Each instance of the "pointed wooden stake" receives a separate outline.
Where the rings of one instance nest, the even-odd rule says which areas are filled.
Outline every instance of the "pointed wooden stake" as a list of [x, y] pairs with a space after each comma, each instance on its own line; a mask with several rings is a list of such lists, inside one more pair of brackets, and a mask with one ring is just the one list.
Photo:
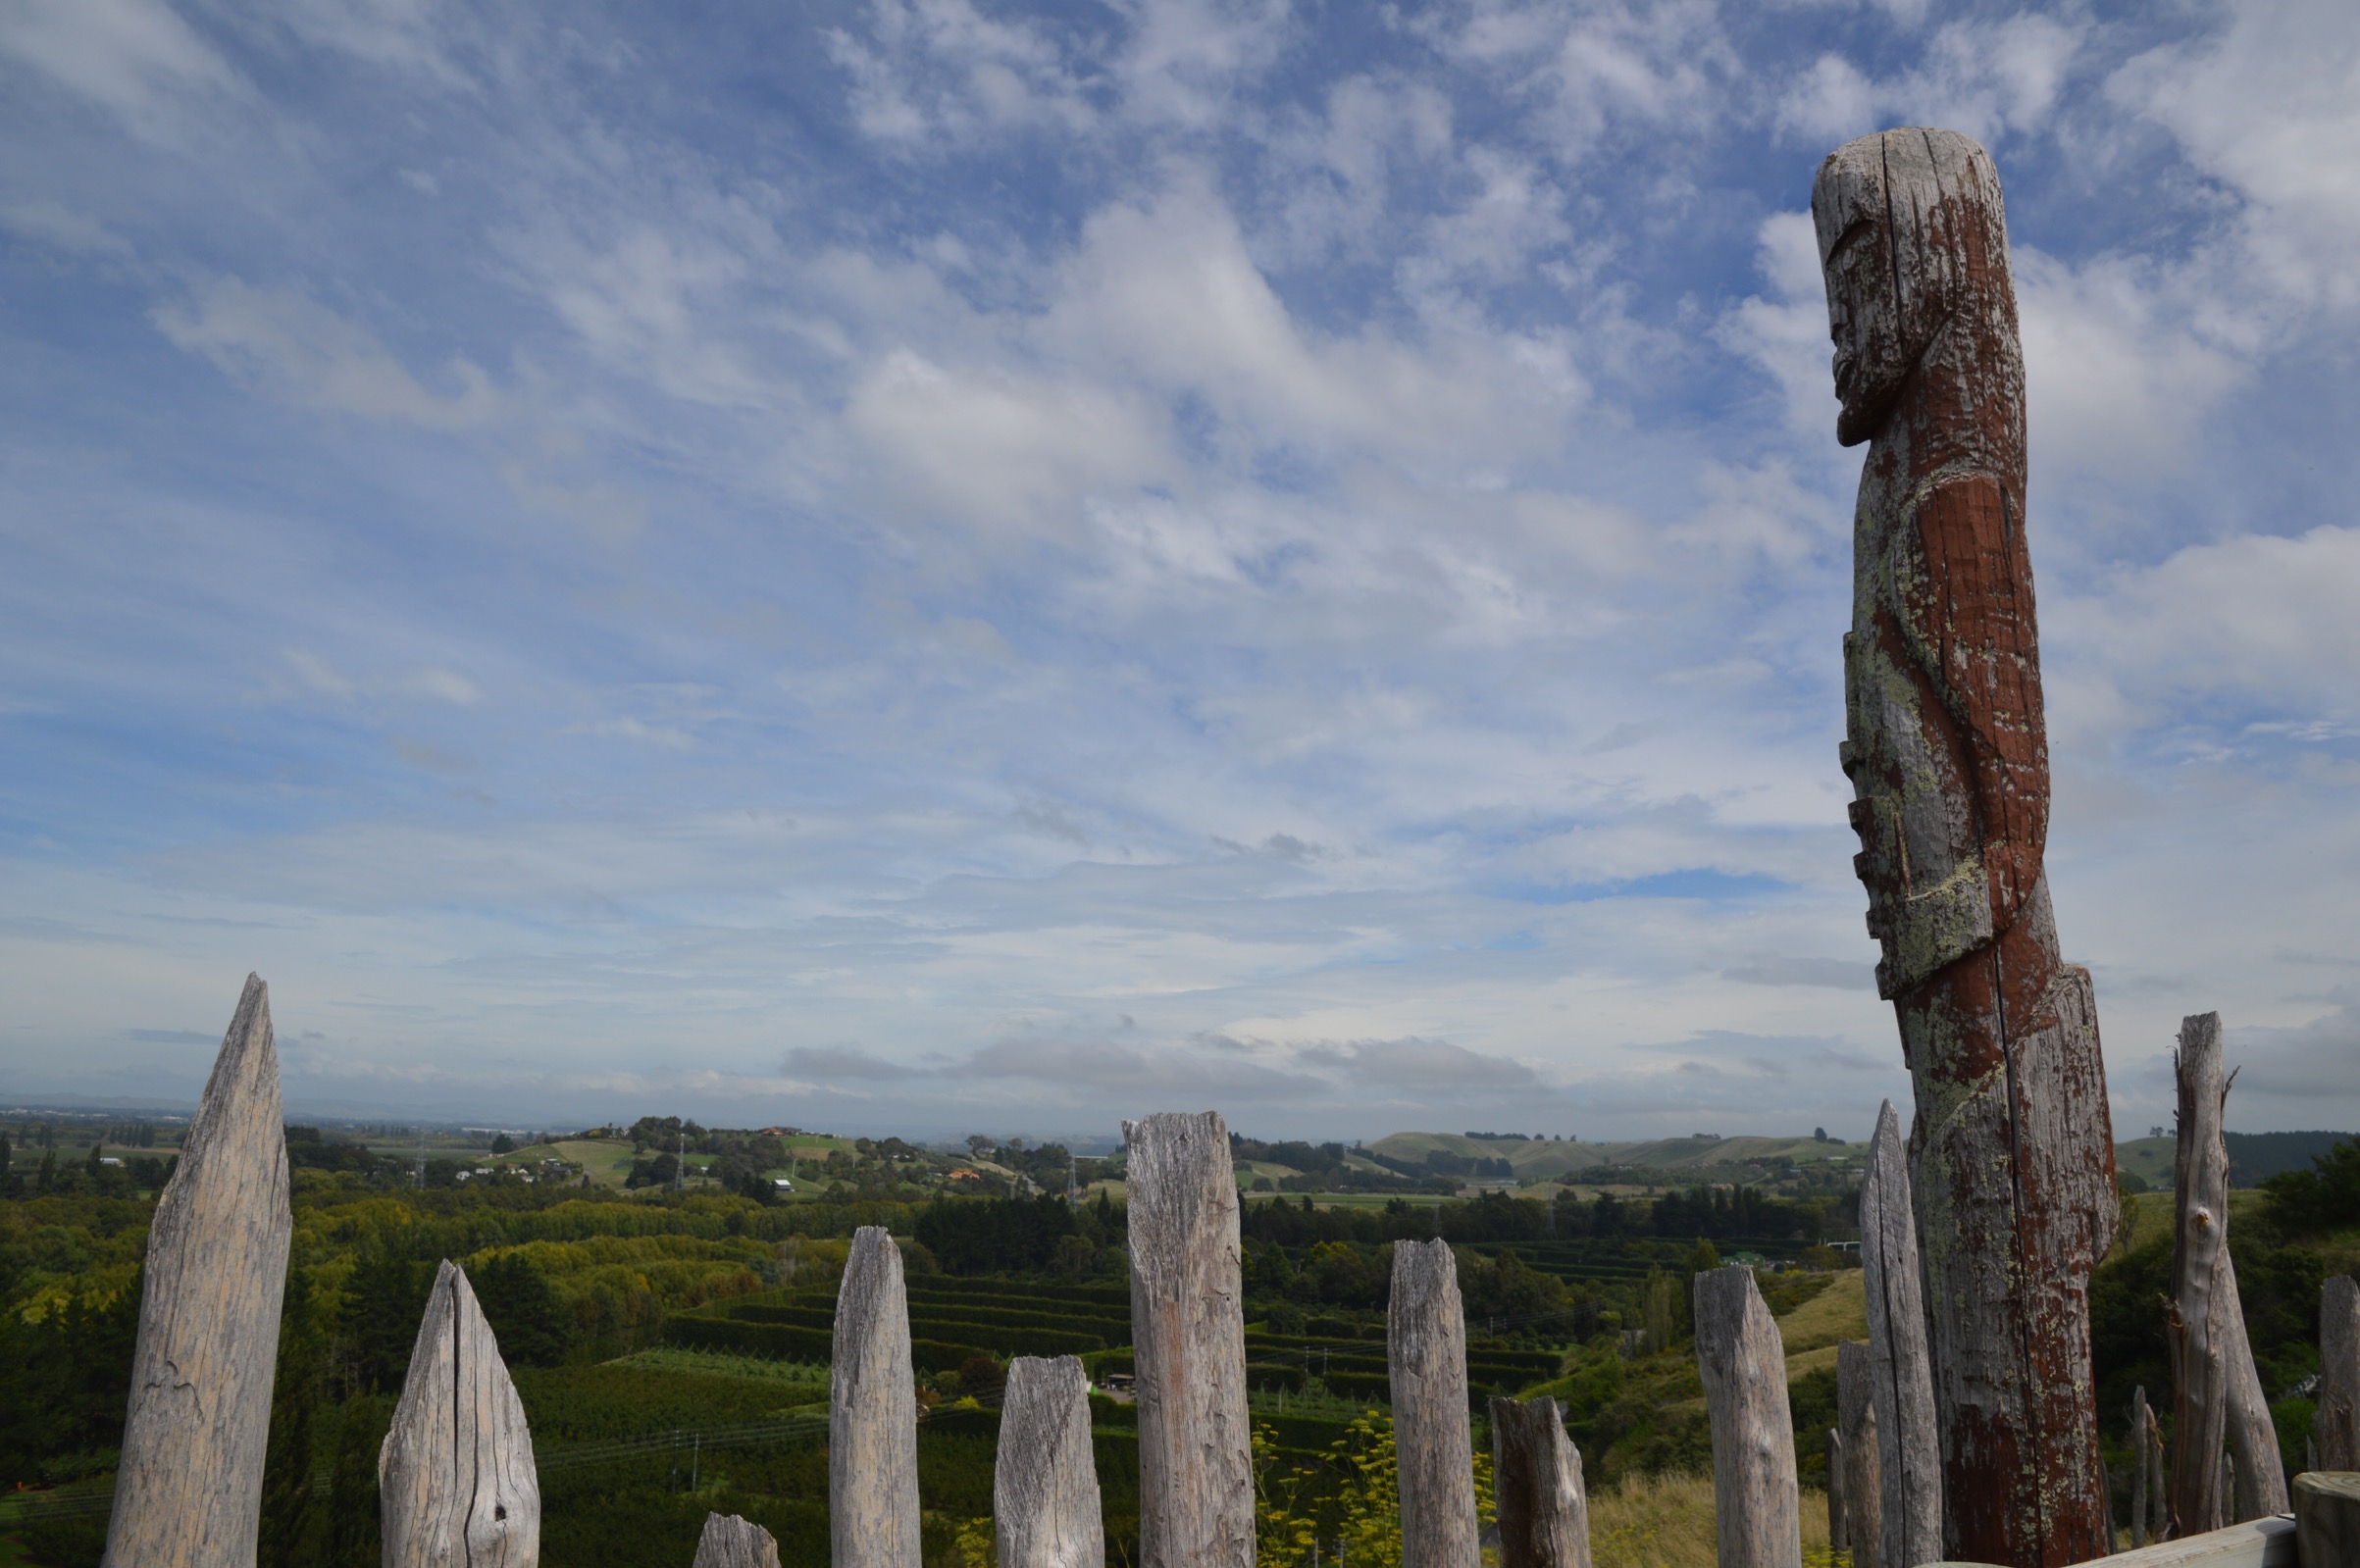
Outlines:
[[280, 1080], [265, 984], [250, 974], [170, 1181], [152, 1222], [129, 1396], [104, 1561], [111, 1568], [249, 1568], [255, 1559], [273, 1381], [291, 1225]]
[[540, 1502], [530, 1434], [516, 1391], [464, 1271], [444, 1259], [428, 1301], [400, 1397], [380, 1455], [383, 1560], [387, 1568], [535, 1568], [539, 1558]]
[[1388, 1351], [1400, 1492], [1404, 1568], [1479, 1568], [1480, 1548], [1472, 1477], [1463, 1311], [1457, 1284], [1455, 1258], [1447, 1242], [1438, 1239], [1429, 1241], [1402, 1240], [1395, 1245], [1388, 1312]]
[[1495, 1508], [1500, 1540], [1498, 1568], [1592, 1568], [1585, 1486], [1579, 1452], [1565, 1431], [1557, 1401], [1548, 1395], [1521, 1401], [1495, 1396], [1488, 1400], [1495, 1453]]
[[2320, 1337], [2322, 1375], [2315, 1430], [2319, 1469], [2335, 1472], [2360, 1472], [2360, 1284], [2347, 1274], [2328, 1278], [2322, 1289]]
[[1716, 1519], [1719, 1568], [1801, 1568], [1799, 1493], [1782, 1343], [1774, 1320], [1761, 1297], [1751, 1267], [1736, 1264], [1697, 1274], [1694, 1287], [1696, 1345], [1713, 1434]]
[[901, 1258], [897, 1244], [883, 1227], [862, 1227], [855, 1234], [842, 1279], [835, 1322], [830, 1433], [830, 1514], [834, 1568], [921, 1568], [920, 1514], [915, 1456], [916, 1406]]
[[1254, 1568], [1256, 1544], [1242, 1307], [1239, 1213], [1226, 1127], [1218, 1112], [1159, 1113], [1125, 1125], [1141, 1490], [1142, 1568]]
[[1002, 1402], [994, 1493], [999, 1568], [1104, 1568], [1105, 1550], [1100, 1492], [1096, 1476], [1086, 1378], [1079, 1360], [1071, 1355], [1050, 1359], [1019, 1356], [1010, 1362]]
[[[2177, 1224], [2172, 1295], [2166, 1317], [2176, 1383], [2176, 1460], [2172, 1499], [2175, 1534], [2183, 1536], [2222, 1528], [2238, 1512], [2249, 1518], [2285, 1512], [2289, 1507], [2275, 1429], [2250, 1350], [2227, 1237], [2229, 1169], [2221, 1126], [2228, 1087], [2223, 1078], [2220, 1017], [2217, 1013], [2185, 1017], [2176, 1055], [2179, 1100], [2176, 1187]], [[2235, 1453], [2240, 1508], [2229, 1492], [2220, 1459], [2225, 1444]]]
[[1879, 1568], [1883, 1546], [1880, 1435], [1873, 1396], [1874, 1383], [1873, 1360], [1868, 1343], [1844, 1340], [1837, 1346], [1838, 1417], [1844, 1443], [1847, 1537], [1855, 1568]]
[[1890, 1568], [1937, 1560], [1944, 1555], [1943, 1474], [1909, 1166], [1897, 1115], [1889, 1099], [1880, 1106], [1860, 1200], [1873, 1400], [1877, 1410], [1881, 1527], [1880, 1561]]
[[768, 1531], [739, 1516], [708, 1513], [692, 1568], [781, 1568], [775, 1541]]

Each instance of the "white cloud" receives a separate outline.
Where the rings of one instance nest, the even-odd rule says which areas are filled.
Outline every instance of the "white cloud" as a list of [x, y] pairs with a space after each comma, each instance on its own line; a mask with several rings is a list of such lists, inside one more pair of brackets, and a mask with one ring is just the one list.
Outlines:
[[134, 134], [154, 144], [181, 142], [218, 102], [246, 99], [253, 89], [221, 53], [161, 0], [19, 0], [0, 12], [0, 53], [31, 66], [118, 117]]
[[2025, 13], [1998, 23], [1954, 22], [1936, 30], [1917, 67], [1882, 81], [1869, 76], [1841, 54], [1823, 54], [1782, 91], [1776, 113], [1777, 127], [1789, 138], [1831, 145], [1895, 125], [1941, 126], [1992, 142], [2004, 133], [2036, 133], [2046, 128], [2055, 115], [2068, 75], [2088, 34], [2088, 24]]
[[154, 322], [179, 348], [207, 357], [226, 375], [300, 407], [450, 431], [485, 428], [503, 417], [502, 398], [483, 372], [462, 358], [452, 360], [447, 370], [458, 390], [440, 394], [420, 383], [400, 361], [368, 331], [295, 289], [255, 287], [231, 276], [195, 285], [188, 300], [156, 308]]

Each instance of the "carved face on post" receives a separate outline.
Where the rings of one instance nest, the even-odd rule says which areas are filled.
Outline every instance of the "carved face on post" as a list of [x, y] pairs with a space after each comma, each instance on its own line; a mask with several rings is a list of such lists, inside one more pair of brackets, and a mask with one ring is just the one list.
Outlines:
[[1917, 355], [1905, 349], [1881, 154], [1882, 135], [1851, 143], [1827, 159], [1815, 183], [1813, 210], [1829, 309], [1835, 390], [1841, 403], [1836, 433], [1847, 447], [1868, 439], [1881, 424]]
[[[1847, 447], [1874, 436], [1924, 354], [1961, 309], [2003, 311], [2013, 338], [2013, 296], [2006, 283], [2005, 238], [1997, 176], [1981, 146], [1957, 132], [1907, 127], [1857, 138], [1827, 158], [1814, 182], [1813, 212], [1829, 306], [1839, 441]], [[1978, 285], [1996, 280], [1998, 290], [1989, 301], [1977, 299]]]

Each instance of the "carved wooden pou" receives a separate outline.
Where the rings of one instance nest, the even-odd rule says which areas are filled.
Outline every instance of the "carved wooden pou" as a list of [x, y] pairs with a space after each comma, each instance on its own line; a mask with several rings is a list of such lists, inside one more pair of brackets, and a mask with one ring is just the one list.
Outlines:
[[2062, 963], [2043, 866], [2050, 784], [2027, 543], [2024, 379], [2000, 188], [1987, 153], [1968, 136], [1914, 127], [1861, 137], [1821, 167], [1812, 203], [1829, 303], [1841, 442], [1870, 442], [1856, 509], [1854, 617], [1845, 644], [1848, 772], [1880, 994], [1894, 1002], [1918, 1109], [1911, 1140], [1953, 1557], [2021, 1565], [2077, 1563], [2104, 1552], [2104, 1507], [2089, 1353], [2087, 1278], [2116, 1229], [2113, 1154], [2092, 990], [2086, 971]]

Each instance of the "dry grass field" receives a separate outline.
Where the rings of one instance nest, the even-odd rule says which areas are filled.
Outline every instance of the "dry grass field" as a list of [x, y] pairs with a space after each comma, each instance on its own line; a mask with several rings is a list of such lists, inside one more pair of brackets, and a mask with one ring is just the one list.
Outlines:
[[[1616, 1489], [1593, 1492], [1590, 1498], [1590, 1535], [1596, 1568], [1715, 1568], [1717, 1557], [1713, 1483], [1710, 1476], [1668, 1475], [1651, 1478], [1633, 1478]], [[1802, 1539], [1806, 1565], [1823, 1565], [1829, 1562], [1826, 1500], [1823, 1492], [1806, 1491], [1800, 1494]]]

